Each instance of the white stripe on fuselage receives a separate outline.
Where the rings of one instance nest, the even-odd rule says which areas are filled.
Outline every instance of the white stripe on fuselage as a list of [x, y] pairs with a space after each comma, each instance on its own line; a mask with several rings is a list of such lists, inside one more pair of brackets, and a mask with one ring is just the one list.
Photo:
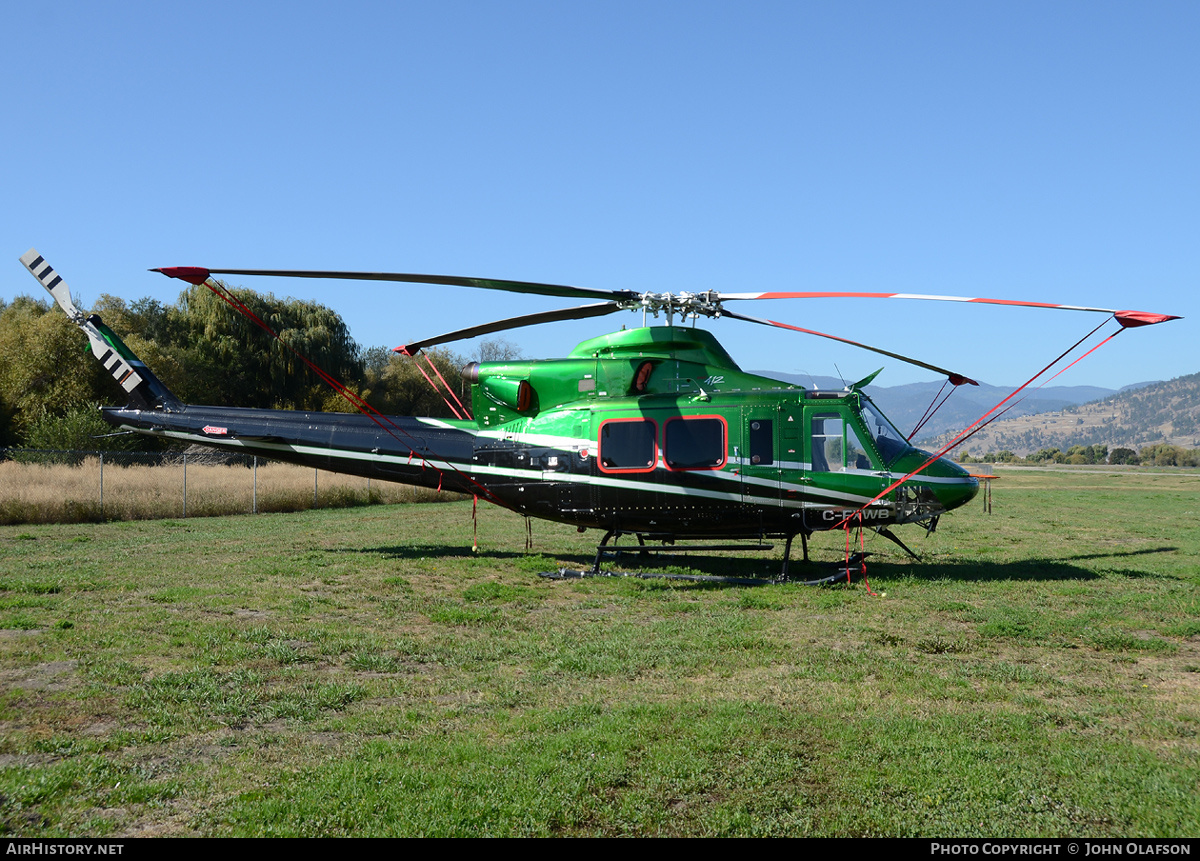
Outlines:
[[[555, 472], [547, 473], [537, 469], [492, 466], [454, 462], [413, 453], [409, 455], [393, 455], [314, 446], [239, 439], [218, 439], [204, 435], [177, 431], [160, 431], [157, 435], [214, 446], [266, 452], [290, 452], [301, 455], [328, 457], [335, 460], [391, 463], [409, 465], [415, 460], [428, 467], [472, 476], [483, 475], [524, 479], [532, 483], [546, 480], [584, 484], [680, 496], [689, 496], [738, 502], [747, 501], [741, 492], [713, 490], [609, 475], [594, 476]], [[720, 481], [800, 493], [829, 500], [829, 504], [864, 505], [873, 497], [804, 484], [719, 470], [702, 473]], [[576, 438], [541, 435], [511, 435], [512, 441], [529, 444], [528, 437], [540, 437], [537, 444], [568, 450], [578, 447], [589, 447]], [[857, 475], [885, 479], [879, 473], [868, 470], [846, 470], [836, 473], [817, 473], [827, 475]], [[780, 499], [779, 505], [789, 508], [805, 508], [815, 506], [811, 501]], [[921, 482], [964, 483], [971, 478], [934, 478], [922, 476]], [[754, 496], [753, 501], [760, 505], [775, 502]], [[659, 469], [668, 472], [660, 461]], [[551, 438], [559, 444], [550, 446]]]
[[[154, 435], [200, 443], [212, 447], [236, 449], [252, 452], [289, 452], [300, 455], [327, 457], [333, 460], [393, 463], [408, 465], [415, 461], [428, 467], [472, 476], [487, 475], [525, 479], [532, 483], [545, 480], [541, 470], [459, 463], [413, 453], [409, 455], [396, 455], [335, 449], [325, 447], [240, 439], [219, 439], [200, 434], [177, 431], [158, 431]], [[720, 491], [610, 476], [595, 476], [550, 472], [553, 481], [578, 483], [679, 496], [688, 496], [739, 502], [745, 501], [741, 492]], [[714, 470], [709, 475], [720, 480], [739, 483], [744, 482], [770, 488], [778, 488], [826, 498], [833, 503], [862, 505], [870, 501], [871, 497], [809, 486], [739, 475]], [[791, 508], [812, 507], [811, 501], [779, 500], [781, 506]], [[762, 504], [775, 502], [757, 497], [753, 501]]]
[[[497, 429], [483, 429], [473, 433], [478, 437], [512, 442], [517, 444], [550, 448], [566, 451], [595, 450], [598, 446], [598, 441], [593, 439], [547, 434], [513, 432]], [[727, 462], [742, 467], [766, 467], [812, 474], [876, 476], [890, 483], [900, 476], [885, 471], [870, 469], [849, 469], [814, 473], [811, 462], [782, 460], [769, 464], [752, 464], [748, 458], [730, 456]], [[949, 484], [961, 484], [969, 480], [970, 476], [935, 477], [922, 474], [917, 480], [924, 483]], [[464, 430], [457, 426], [440, 420], [421, 418], [420, 421], [435, 427], [453, 430]], [[711, 473], [727, 479], [736, 480], [737, 476], [723, 475], [717, 470]], [[740, 476], [752, 483], [760, 483], [759, 479], [748, 476]], [[661, 457], [657, 464], [659, 468], [666, 468]], [[799, 491], [809, 488], [796, 486]]]

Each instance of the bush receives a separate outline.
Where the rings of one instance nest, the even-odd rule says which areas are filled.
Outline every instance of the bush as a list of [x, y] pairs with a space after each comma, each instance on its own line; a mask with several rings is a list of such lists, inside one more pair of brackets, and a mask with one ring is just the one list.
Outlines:
[[26, 434], [26, 443], [29, 448], [49, 450], [94, 451], [125, 451], [145, 446], [144, 440], [132, 434], [112, 435], [113, 429], [101, 417], [98, 404], [87, 403], [74, 406], [61, 414], [44, 413], [31, 424]]

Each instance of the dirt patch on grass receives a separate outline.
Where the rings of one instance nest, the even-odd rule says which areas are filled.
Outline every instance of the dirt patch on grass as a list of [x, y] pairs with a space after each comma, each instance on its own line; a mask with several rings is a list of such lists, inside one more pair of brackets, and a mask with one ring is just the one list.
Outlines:
[[72, 687], [77, 675], [78, 662], [73, 660], [42, 663], [21, 669], [0, 672], [0, 685], [24, 690], [39, 691], [59, 691]]

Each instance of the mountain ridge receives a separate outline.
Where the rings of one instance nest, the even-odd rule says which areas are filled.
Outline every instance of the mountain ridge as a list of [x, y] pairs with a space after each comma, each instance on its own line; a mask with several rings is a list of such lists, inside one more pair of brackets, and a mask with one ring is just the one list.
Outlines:
[[[977, 456], [992, 452], [1009, 451], [1022, 456], [1045, 449], [1057, 448], [1064, 451], [1074, 446], [1105, 445], [1111, 450], [1117, 448], [1139, 449], [1145, 446], [1163, 444], [1189, 448], [1200, 448], [1200, 372], [1137, 388], [1120, 391], [1105, 398], [1048, 412], [1003, 418], [991, 423], [965, 443], [959, 450]], [[928, 444], [937, 445], [948, 442], [951, 434], [944, 434]]]
[[[982, 383], [978, 387], [963, 385], [952, 392], [943, 405], [923, 427], [918, 438], [925, 439], [967, 427], [1011, 394], [1015, 388]], [[864, 390], [902, 432], [911, 433], [934, 400], [945, 393], [942, 382], [928, 382], [888, 386], [870, 385]], [[1147, 381], [1117, 389], [1094, 386], [1058, 386], [1029, 390], [1020, 404], [1008, 411], [1010, 416], [1030, 415], [1062, 410], [1069, 407], [1103, 399], [1124, 391], [1156, 384]], [[837, 378], [756, 370], [749, 372], [813, 389], [825, 391], [842, 391], [851, 381], [844, 382]]]
[[[1114, 389], [1092, 386], [1057, 386], [1026, 390], [1006, 410], [1002, 416], [971, 437], [960, 449], [975, 456], [1007, 450], [1022, 456], [1047, 448], [1067, 449], [1076, 445], [1104, 445], [1131, 448], [1163, 443], [1189, 448], [1200, 447], [1200, 372], [1164, 381], [1139, 382]], [[915, 437], [915, 442], [931, 449], [948, 443], [954, 434], [970, 425], [1011, 394], [1015, 388], [983, 384], [958, 387]], [[910, 433], [943, 387], [941, 383], [931, 382], [886, 387], [871, 385], [865, 391], [903, 433]], [[848, 383], [832, 377], [786, 374], [768, 371], [753, 372], [812, 389], [842, 391]]]

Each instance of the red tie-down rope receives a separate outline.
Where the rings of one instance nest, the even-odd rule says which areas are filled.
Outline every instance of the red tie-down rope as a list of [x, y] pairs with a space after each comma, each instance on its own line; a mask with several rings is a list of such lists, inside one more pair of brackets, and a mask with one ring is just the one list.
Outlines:
[[[412, 439], [409, 433], [373, 408], [360, 396], [284, 341], [274, 329], [257, 315], [223, 284], [207, 278], [203, 283], [214, 293], [267, 333], [299, 359], [321, 379], [369, 418], [381, 429], [410, 451], [409, 461], [414, 456], [419, 456], [422, 469], [431, 468], [438, 472], [439, 478], [438, 491], [441, 490], [444, 471], [431, 464], [408, 443], [400, 439], [398, 432]], [[483, 496], [496, 504], [508, 507], [487, 488], [463, 473], [449, 460], [445, 461], [454, 472], [481, 491]]]
[[426, 353], [424, 357], [427, 364], [442, 383], [445, 389], [461, 409], [461, 413], [439, 388], [421, 366], [419, 354], [414, 354], [404, 347], [395, 348], [394, 352], [409, 357], [433, 389], [443, 400], [452, 413], [460, 420], [469, 419], [471, 414], [459, 399]]
[[472, 419], [470, 411], [459, 398], [451, 386], [447, 383], [434, 363], [430, 358], [428, 354], [425, 354], [425, 359], [427, 364], [434, 372], [446, 390], [458, 405], [466, 419]]
[[[856, 515], [860, 545], [860, 572], [868, 594], [873, 597], [880, 597], [870, 586], [866, 573], [865, 556], [865, 538], [861, 512]], [[850, 526], [848, 523], [845, 528], [846, 534], [846, 557], [845, 566], [847, 577], [847, 584], [852, 583], [852, 578], [850, 566]]]
[[[1042, 389], [1059, 376], [1079, 362], [1108, 342], [1122, 329], [1102, 341], [1075, 360], [1045, 380], [1038, 384], [1037, 390]], [[1000, 418], [1009, 411], [1027, 399], [1023, 397], [1015, 401], [994, 415], [985, 422], [961, 439], [957, 444], [961, 444]]]
[[912, 431], [908, 436], [906, 440], [911, 441], [915, 436], [925, 425], [957, 389], [957, 386], [951, 389], [940, 402], [938, 400], [945, 388], [951, 381], [947, 380], [943, 382], [941, 387]]
[[[833, 528], [845, 528], [849, 542], [850, 523], [857, 517], [861, 524], [862, 512], [874, 503], [924, 470], [954, 448], [963, 443], [986, 425], [985, 421], [1018, 394], [1029, 386], [1094, 334], [1109, 321], [1105, 320], [1057, 357], [1018, 388], [955, 437], [916, 469], [890, 485], [856, 510], [847, 515]], [[1046, 381], [1053, 379], [1070, 368], [1121, 333], [1126, 328], [1122, 327], [1075, 360]], [[862, 567], [865, 582], [865, 558]]]

